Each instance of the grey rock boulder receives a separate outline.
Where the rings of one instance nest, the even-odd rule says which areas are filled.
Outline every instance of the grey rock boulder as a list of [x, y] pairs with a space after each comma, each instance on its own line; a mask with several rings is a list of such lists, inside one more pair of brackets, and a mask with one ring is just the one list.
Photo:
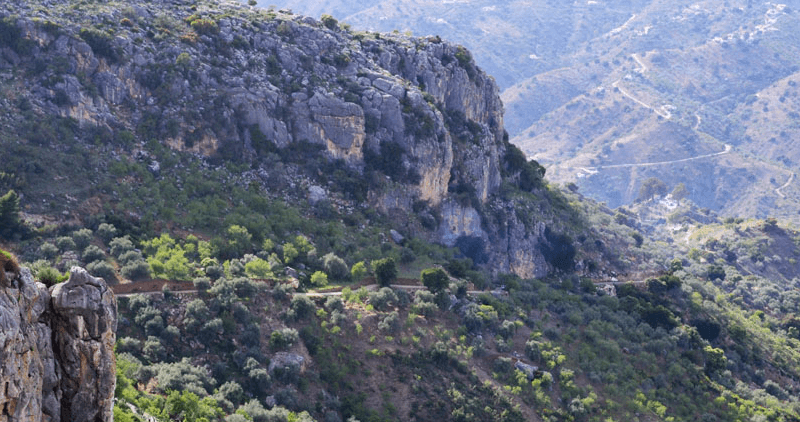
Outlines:
[[299, 372], [304, 369], [305, 359], [303, 356], [297, 354], [286, 352], [278, 352], [270, 359], [270, 363], [268, 369], [271, 375], [276, 370], [281, 370], [288, 369]]

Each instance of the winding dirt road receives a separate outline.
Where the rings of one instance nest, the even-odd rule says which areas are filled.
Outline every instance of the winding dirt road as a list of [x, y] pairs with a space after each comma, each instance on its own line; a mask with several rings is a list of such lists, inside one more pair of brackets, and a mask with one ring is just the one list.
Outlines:
[[786, 198], [785, 194], [781, 191], [786, 188], [793, 182], [795, 177], [795, 173], [792, 173], [790, 177], [786, 183], [780, 187], [774, 190], [781, 198]]
[[[643, 107], [651, 110], [668, 121], [672, 116], [671, 112], [667, 108], [667, 106], [662, 106], [657, 108], [635, 97], [618, 84], [623, 80], [619, 79], [612, 83], [612, 87], [618, 89], [622, 94]], [[638, 73], [643, 74], [650, 70], [645, 63], [640, 59], [636, 53], [632, 53], [631, 56], [641, 68], [634, 70]]]
[[618, 89], [622, 94], [643, 107], [651, 110], [660, 116], [668, 120], [672, 117], [672, 113], [667, 110], [666, 106], [662, 106], [658, 108], [656, 108], [640, 100], [632, 95], [618, 84], [622, 80], [618, 80], [611, 84], [613, 87]]
[[588, 167], [579, 167], [578, 169], [586, 172], [589, 174], [594, 174], [603, 169], [624, 168], [643, 167], [667, 165], [691, 161], [720, 156], [731, 152], [732, 146], [728, 144], [724, 144], [725, 149], [720, 152], [674, 160], [655, 162], [634, 163], [607, 165]]

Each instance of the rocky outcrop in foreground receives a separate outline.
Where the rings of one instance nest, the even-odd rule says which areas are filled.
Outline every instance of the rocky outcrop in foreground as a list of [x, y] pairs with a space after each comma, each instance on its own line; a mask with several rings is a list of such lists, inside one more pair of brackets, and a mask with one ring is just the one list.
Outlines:
[[0, 279], [0, 422], [25, 421], [111, 421], [115, 383], [115, 361], [113, 350], [117, 320], [116, 300], [104, 280], [90, 276], [83, 268], [73, 267], [68, 281], [48, 288], [43, 284], [35, 281], [27, 267], [15, 272], [7, 272]]

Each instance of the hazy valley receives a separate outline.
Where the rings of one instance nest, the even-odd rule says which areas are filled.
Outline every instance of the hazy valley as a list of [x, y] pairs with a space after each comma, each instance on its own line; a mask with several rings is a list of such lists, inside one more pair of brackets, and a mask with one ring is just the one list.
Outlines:
[[[577, 184], [585, 194], [615, 207], [636, 202], [642, 182], [653, 176], [663, 181], [669, 191], [683, 182], [693, 202], [727, 216], [775, 217], [796, 221], [797, 186], [792, 183], [797, 164], [793, 146], [797, 116], [796, 75], [798, 68], [796, 46], [797, 11], [788, 4], [749, 2], [672, 2], [650, 1], [626, 2], [604, 1], [566, 4], [546, 2], [419, 2], [399, 1], [313, 4], [301, 0], [277, 5], [315, 16], [327, 12], [355, 26], [385, 31], [409, 31], [417, 35], [439, 34], [473, 50], [478, 64], [497, 79], [506, 111], [505, 124], [513, 142], [548, 169], [549, 181]], [[700, 157], [723, 151], [730, 145], [729, 153], [705, 159]]]

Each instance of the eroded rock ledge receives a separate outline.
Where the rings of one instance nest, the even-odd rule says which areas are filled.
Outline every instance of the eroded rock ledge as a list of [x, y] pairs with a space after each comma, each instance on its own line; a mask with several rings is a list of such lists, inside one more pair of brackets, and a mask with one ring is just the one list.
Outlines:
[[117, 320], [116, 300], [104, 280], [90, 276], [83, 268], [73, 267], [68, 281], [49, 288], [35, 280], [27, 267], [0, 277], [0, 422], [33, 421], [113, 421], [113, 401], [116, 371], [113, 350]]

